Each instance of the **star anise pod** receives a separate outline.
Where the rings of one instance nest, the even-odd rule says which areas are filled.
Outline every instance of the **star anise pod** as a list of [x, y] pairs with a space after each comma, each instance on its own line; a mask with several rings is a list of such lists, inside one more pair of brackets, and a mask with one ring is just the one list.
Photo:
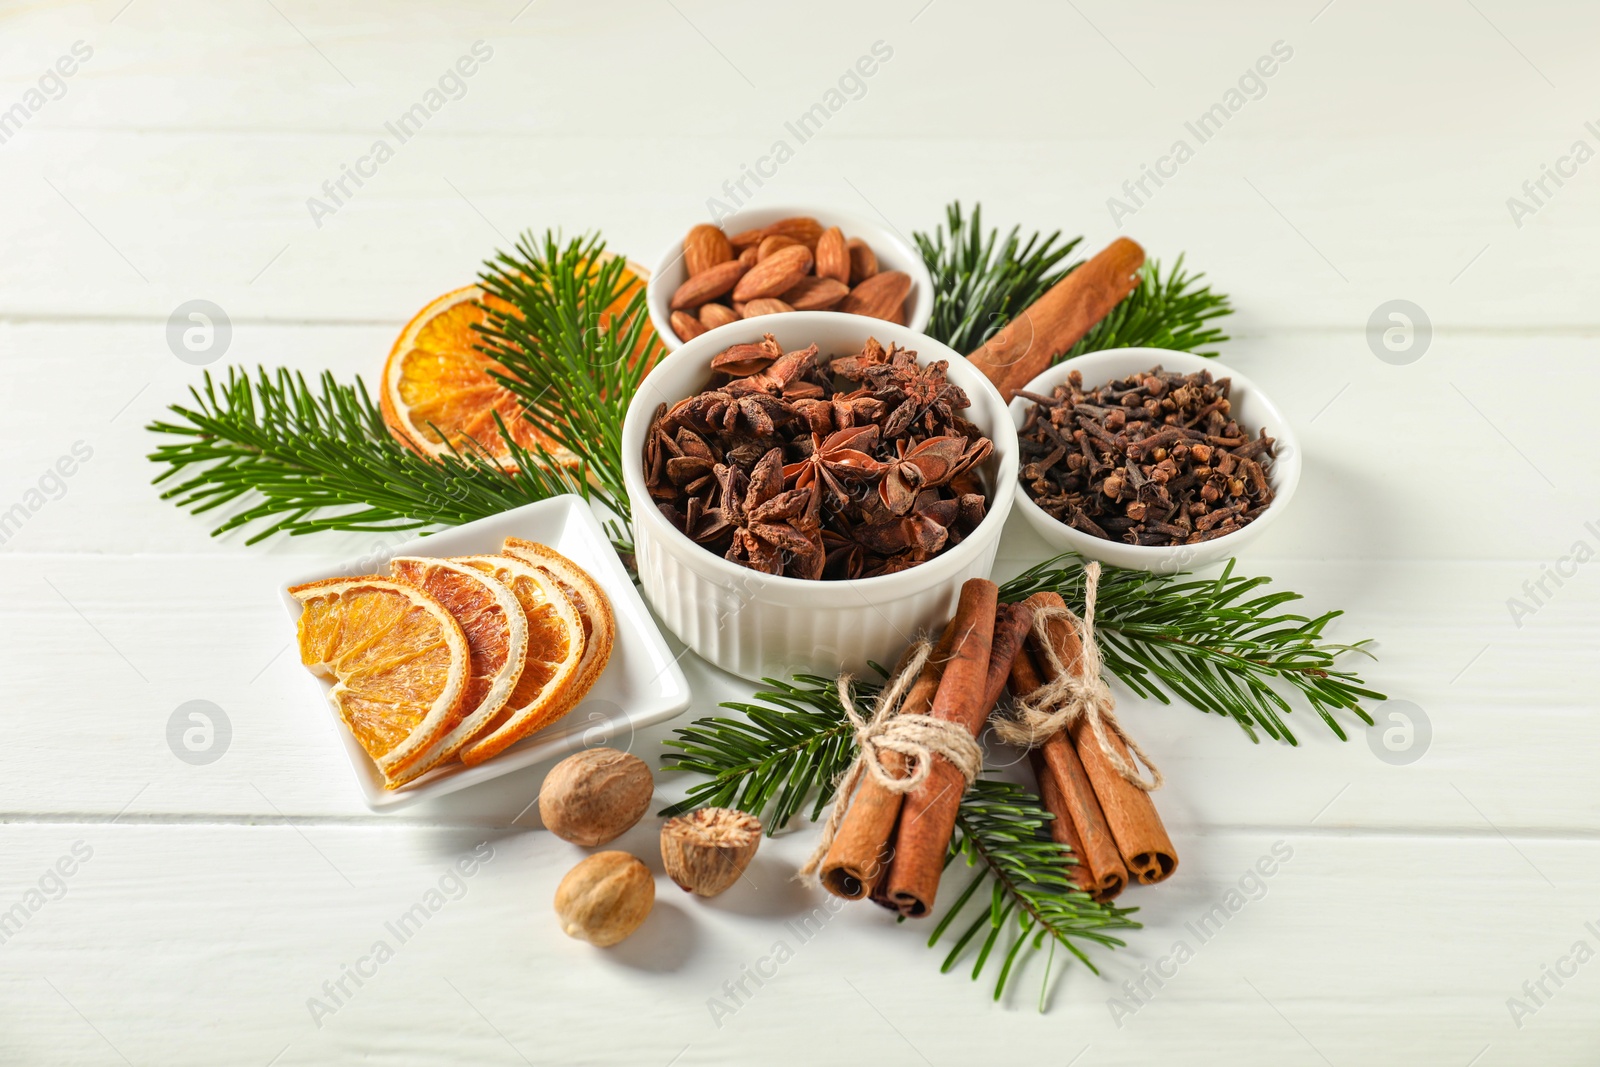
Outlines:
[[929, 434], [941, 434], [951, 427], [958, 411], [970, 407], [970, 401], [962, 389], [947, 380], [948, 361], [936, 361], [924, 367], [916, 363], [914, 353], [909, 361], [899, 361], [898, 354], [884, 391], [897, 392], [902, 399], [883, 421], [883, 431], [886, 437], [895, 437], [920, 424], [923, 431]]
[[959, 511], [957, 501], [941, 498], [935, 489], [917, 494], [912, 506], [905, 515], [896, 515], [886, 509], [858, 529], [856, 535], [866, 549], [876, 555], [887, 556], [908, 552], [918, 554], [923, 561], [930, 558], [944, 548], [949, 536], [949, 528], [956, 521]]
[[896, 443], [899, 454], [897, 459], [890, 463], [883, 479], [879, 484], [880, 496], [885, 506], [894, 514], [903, 514], [910, 510], [920, 490], [943, 486], [987, 457], [992, 450], [992, 443], [985, 437], [973, 443], [960, 436], [950, 435], [928, 438], [908, 449], [903, 440]]
[[722, 490], [721, 512], [736, 527], [726, 558], [767, 574], [780, 574], [792, 560], [807, 576], [820, 575], [824, 559], [819, 528], [815, 516], [815, 489], [783, 490], [782, 451], [774, 447], [755, 466], [747, 477], [735, 467], [718, 466], [717, 477]]
[[817, 487], [818, 491], [841, 507], [851, 498], [840, 478], [857, 480], [874, 477], [883, 473], [887, 466], [870, 454], [879, 445], [879, 430], [874, 424], [840, 430], [823, 439], [814, 433], [811, 438], [811, 453], [802, 460], [783, 467], [785, 482], [795, 488]]
[[877, 340], [869, 337], [861, 352], [853, 355], [836, 358], [830, 363], [829, 368], [834, 374], [855, 382], [862, 382], [872, 368], [882, 365], [887, 359], [889, 354]]

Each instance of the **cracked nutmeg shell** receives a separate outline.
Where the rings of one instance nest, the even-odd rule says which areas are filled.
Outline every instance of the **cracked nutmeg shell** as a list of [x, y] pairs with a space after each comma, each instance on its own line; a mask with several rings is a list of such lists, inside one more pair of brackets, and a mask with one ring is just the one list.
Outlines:
[[554, 905], [565, 934], [603, 948], [616, 944], [632, 934], [651, 913], [655, 896], [654, 879], [646, 865], [634, 855], [620, 851], [605, 851], [587, 857], [564, 876], [556, 891]]
[[579, 752], [560, 761], [548, 774], [539, 794], [540, 816], [546, 827], [559, 838], [589, 848], [608, 843], [638, 823], [648, 809], [653, 791], [653, 778], [647, 763], [635, 756], [612, 748], [600, 747]]
[[661, 848], [666, 873], [683, 889], [705, 897], [715, 896], [729, 888], [740, 878], [757, 851], [762, 830], [760, 820], [746, 813], [728, 808], [705, 808], [668, 820], [661, 829]]

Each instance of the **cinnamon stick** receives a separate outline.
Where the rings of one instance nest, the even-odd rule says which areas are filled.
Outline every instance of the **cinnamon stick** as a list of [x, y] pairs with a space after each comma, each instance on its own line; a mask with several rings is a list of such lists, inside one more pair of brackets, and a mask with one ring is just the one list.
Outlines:
[[[1032, 610], [1017, 604], [996, 608], [997, 587], [977, 578], [965, 584], [958, 616], [963, 619], [964, 640], [958, 640], [929, 714], [960, 724], [976, 738], [1009, 677], [1012, 662], [1019, 653], [1032, 622]], [[934, 756], [928, 779], [905, 798], [896, 834], [886, 896], [905, 917], [922, 917], [931, 911], [947, 855], [959, 804], [967, 784], [960, 771], [942, 756]]]
[[[1166, 880], [1175, 870], [1179, 858], [1149, 794], [1123, 778], [1111, 763], [1087, 719], [1082, 717], [1070, 730], [1072, 743], [1101, 807], [1103, 814], [1131, 878], [1143, 885]], [[1046, 627], [1057, 658], [1068, 671], [1081, 672], [1082, 648], [1076, 629], [1064, 618], [1051, 618]], [[1064, 601], [1055, 593], [1042, 593], [1031, 599], [1037, 607], [1065, 607]], [[1120, 739], [1108, 729], [1107, 739], [1123, 760], [1131, 764], [1133, 759]], [[1049, 663], [1048, 657], [1040, 655], [1040, 663]]]
[[[1030, 754], [1044, 806], [1055, 816], [1049, 825], [1053, 840], [1070, 848], [1078, 862], [1069, 869], [1074, 885], [1101, 902], [1112, 900], [1125, 888], [1129, 876], [1096, 795], [1066, 730], [1054, 734]], [[1011, 677], [1012, 693], [1023, 698], [1044, 684], [1030, 654], [1025, 651], [1014, 662]], [[1026, 603], [1035, 606], [1033, 597]]]
[[1134, 289], [1145, 256], [1142, 247], [1128, 238], [1118, 238], [1090, 260], [1079, 266], [1013, 319], [968, 358], [994, 384], [1008, 403], [1016, 392], [1053, 363], [1057, 357], [1067, 351]]
[[[839, 797], [835, 802], [848, 804], [847, 812], [819, 869], [821, 883], [828, 892], [846, 899], [860, 899], [885, 880], [894, 826], [899, 815], [904, 794], [892, 792], [870, 776], [864, 776], [853, 798]], [[952, 619], [901, 704], [899, 715], [926, 715], [943, 676], [945, 663], [959, 631]], [[899, 753], [885, 751], [882, 758], [886, 770], [894, 776], [905, 775], [909, 761]]]

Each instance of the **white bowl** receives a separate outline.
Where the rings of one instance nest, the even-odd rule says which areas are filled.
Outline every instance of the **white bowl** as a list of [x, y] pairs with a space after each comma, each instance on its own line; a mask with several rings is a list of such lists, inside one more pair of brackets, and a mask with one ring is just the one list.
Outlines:
[[[838, 226], [846, 238], [860, 237], [873, 249], [881, 271], [897, 270], [907, 273], [913, 282], [908, 297], [907, 326], [913, 331], [921, 333], [930, 321], [933, 304], [933, 286], [931, 277], [919, 253], [893, 229], [879, 223], [845, 213], [802, 207], [780, 207], [744, 210], [724, 219], [718, 225], [730, 236], [751, 229], [763, 227], [785, 218], [804, 216], [816, 218], [824, 227]], [[647, 284], [647, 301], [654, 328], [670, 352], [683, 345], [671, 328], [669, 303], [674, 292], [688, 278], [683, 259], [683, 242], [680, 237], [662, 256]], [[703, 220], [693, 220], [684, 226], [685, 233], [692, 226]]]
[[[1152, 348], [1120, 348], [1094, 352], [1054, 365], [1022, 387], [1027, 392], [1047, 396], [1076, 369], [1089, 389], [1160, 364], [1165, 370], [1186, 374], [1208, 369], [1215, 378], [1231, 377], [1231, 416], [1253, 435], [1262, 428], [1277, 441], [1276, 456], [1268, 477], [1274, 489], [1274, 501], [1253, 521], [1235, 532], [1196, 545], [1142, 546], [1103, 539], [1075, 529], [1047, 514], [1032, 500], [1019, 478], [1015, 491], [1019, 511], [1045, 540], [1055, 548], [1121, 567], [1163, 573], [1174, 573], [1203, 566], [1235, 555], [1257, 539], [1286, 508], [1294, 494], [1301, 472], [1301, 458], [1294, 432], [1278, 407], [1247, 377], [1215, 360], [1180, 351]], [[1010, 404], [1014, 427], [1020, 429], [1033, 402], [1018, 396]]]
[[[961, 356], [933, 339], [892, 323], [824, 312], [794, 312], [731, 323], [691, 340], [652, 370], [628, 408], [620, 447], [631, 508], [639, 577], [645, 596], [663, 623], [700, 656], [723, 669], [753, 681], [802, 671], [830, 677], [842, 669], [866, 674], [872, 661], [889, 668], [913, 637], [946, 622], [966, 579], [989, 576], [1017, 477], [1017, 436], [997, 390]], [[987, 514], [972, 534], [950, 550], [906, 571], [856, 580], [817, 581], [762, 574], [734, 563], [686, 538], [660, 511], [645, 487], [642, 455], [650, 422], [658, 405], [675, 403], [701, 390], [710, 381], [709, 360], [731, 344], [759, 340], [763, 333], [772, 333], [787, 351], [817, 343], [827, 355], [857, 352], [869, 336], [916, 351], [921, 361], [948, 360], [950, 380], [965, 391], [973, 403], [963, 414], [994, 441], [994, 453], [979, 469], [991, 497]]]

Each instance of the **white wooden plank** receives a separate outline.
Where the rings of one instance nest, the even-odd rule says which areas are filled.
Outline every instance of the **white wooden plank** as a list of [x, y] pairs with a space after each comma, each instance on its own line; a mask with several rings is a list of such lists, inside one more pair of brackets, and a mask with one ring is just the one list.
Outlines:
[[[711, 903], [688, 897], [659, 877], [656, 911], [633, 940], [605, 953], [562, 937], [547, 904], [558, 880], [583, 851], [546, 835], [317, 827], [13, 826], [3, 861], [8, 906], [79, 840], [93, 855], [5, 943], [5, 995], [28, 1025], [8, 1027], [0, 1042], [11, 1061], [205, 1063], [239, 1060], [309, 1065], [358, 1055], [375, 1062], [741, 1063], [803, 1046], [825, 1056], [850, 1052], [888, 1062], [969, 1062], [1003, 1047], [1011, 1059], [1121, 1063], [1192, 1059], [1196, 1048], [1241, 1064], [1405, 1060], [1432, 1063], [1578, 1062], [1593, 1043], [1597, 994], [1586, 964], [1517, 1028], [1505, 1001], [1584, 941], [1597, 945], [1592, 885], [1600, 870], [1595, 842], [1520, 841], [1519, 854], [1500, 840], [1366, 839], [1293, 831], [1183, 837], [1184, 862], [1173, 882], [1127, 894], [1147, 928], [1129, 933], [1127, 950], [1093, 953], [1103, 980], [1074, 965], [1057, 980], [1046, 1016], [1034, 1010], [1043, 969], [1034, 961], [999, 1006], [962, 974], [940, 975], [922, 925], [903, 929], [866, 904], [801, 923], [824, 899], [783, 880], [809, 841], [792, 836], [765, 843], [745, 883]], [[309, 1004], [382, 941], [394, 952], [316, 1025]], [[404, 944], [387, 928], [443, 880], [442, 901]], [[447, 877], [454, 863], [487, 840], [492, 856], [458, 884]], [[619, 842], [659, 870], [651, 827], [640, 827]], [[1130, 1012], [1112, 1012], [1123, 982], [1145, 980], [1148, 996]], [[772, 977], [732, 1001], [722, 988], [758, 966]], [[1145, 966], [1169, 973], [1160, 989], [1143, 977]], [[1168, 959], [1180, 940], [1193, 952], [1181, 966]], [[779, 940], [793, 956], [774, 967]]]
[[[447, 33], [429, 17], [399, 28], [380, 6], [334, 16], [298, 10], [225, 16], [191, 5], [191, 17], [132, 9], [110, 27], [91, 21], [86, 7], [39, 17], [7, 66], [15, 93], [82, 34], [102, 42], [80, 77], [6, 145], [5, 195], [15, 206], [0, 231], [15, 255], [3, 279], [7, 314], [76, 315], [92, 290], [96, 313], [159, 318], [200, 291], [241, 317], [393, 319], [437, 289], [412, 264], [466, 274], [506, 235], [526, 226], [603, 227], [619, 247], [647, 260], [705, 211], [704, 201], [786, 135], [796, 151], [758, 197], [881, 211], [903, 231], [935, 225], [952, 196], [986, 201], [995, 218], [1083, 233], [1098, 247], [1117, 232], [1106, 202], [1185, 135], [1196, 155], [1122, 227], [1163, 258], [1184, 251], [1228, 290], [1249, 294], [1248, 322], [1359, 328], [1382, 301], [1404, 295], [1444, 325], [1592, 326], [1589, 303], [1570, 297], [1594, 280], [1588, 248], [1598, 220], [1581, 171], [1519, 228], [1505, 202], [1583, 136], [1588, 113], [1553, 92], [1544, 77], [1575, 90], [1594, 79], [1572, 52], [1571, 11], [1534, 21], [1518, 34], [1536, 69], [1474, 12], [1427, 4], [1400, 19], [1352, 6], [1311, 23], [1266, 9], [1228, 18], [1213, 49], [1192, 48], [1194, 17], [1174, 7], [1116, 54], [1118, 13], [1014, 6], [1040, 32], [1019, 36], [998, 22], [977, 38], [1003, 37], [1012, 56], [1002, 105], [986, 69], [948, 61], [978, 48], [967, 21], [934, 9], [914, 21], [838, 3], [787, 42], [783, 72], [757, 70], [750, 86], [716, 51], [751, 67], [764, 24], [725, 6], [630, 7], [628, 17], [530, 9], [511, 24], [497, 4], [470, 11]], [[479, 37], [499, 49], [471, 84], [319, 230], [305, 204]], [[866, 87], [804, 145], [783, 126], [833, 88], [841, 70], [880, 38], [897, 51]], [[1299, 50], [1215, 138], [1202, 144], [1184, 129], [1279, 39]], [[589, 36], [604, 27], [607, 79], [595, 85]], [[1558, 260], [1573, 288], [1520, 283]], [[684, 98], [707, 101], [718, 122], [685, 119]], [[239, 35], [232, 48], [190, 47], [223, 31]], [[1118, 106], [1061, 108], [1060, 100], [1108, 98]], [[1349, 71], [1393, 61], [1381, 77], [1350, 79]], [[1448, 47], [1418, 48], [1414, 42], [1442, 32]], [[953, 120], [975, 106], [981, 127]], [[1441, 124], [1441, 98], [1461, 108]], [[906, 165], [940, 180], [905, 179]]]

